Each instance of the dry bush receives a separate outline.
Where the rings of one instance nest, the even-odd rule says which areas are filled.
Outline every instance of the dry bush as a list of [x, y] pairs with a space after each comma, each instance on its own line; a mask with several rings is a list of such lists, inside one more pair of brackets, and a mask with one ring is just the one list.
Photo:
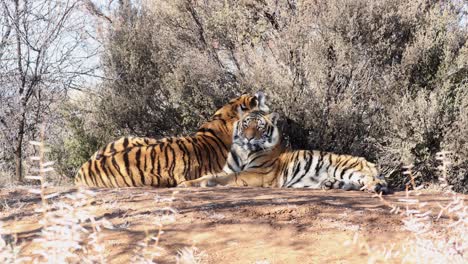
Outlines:
[[326, 150], [363, 156], [380, 164], [384, 173], [395, 186], [402, 186], [404, 178], [399, 167], [406, 162], [415, 163], [420, 182], [437, 182], [435, 154], [442, 150], [453, 151], [456, 159], [451, 180], [458, 191], [466, 191], [467, 167], [466, 141], [467, 67], [468, 56], [466, 43], [467, 29], [463, 3], [456, 1], [445, 3], [427, 0], [411, 1], [370, 1], [366, 0], [300, 1], [148, 1], [141, 2], [122, 1], [109, 15], [113, 23], [108, 25], [103, 35], [105, 50], [102, 61], [105, 74], [108, 79], [101, 84], [93, 107], [88, 108], [96, 124], [86, 132], [90, 134], [107, 134], [95, 144], [102, 145], [107, 140], [123, 135], [135, 135], [156, 137], [191, 132], [223, 103], [240, 92], [263, 90], [267, 92], [272, 109], [281, 113], [283, 117], [282, 129], [292, 147]]

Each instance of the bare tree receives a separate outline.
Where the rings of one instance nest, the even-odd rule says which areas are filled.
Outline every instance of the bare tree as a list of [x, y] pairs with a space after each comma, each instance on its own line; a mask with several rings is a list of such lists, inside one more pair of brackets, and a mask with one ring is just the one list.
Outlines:
[[63, 97], [69, 89], [77, 86], [82, 76], [87, 74], [92, 75], [93, 69], [89, 68], [86, 62], [91, 55], [82, 49], [86, 35], [85, 26], [85, 19], [79, 15], [81, 1], [77, 0], [0, 0], [1, 25], [0, 48], [0, 99], [2, 103], [0, 119], [1, 139], [5, 147], [4, 152], [13, 152], [15, 163], [15, 173], [17, 180], [23, 181], [23, 145], [27, 134], [34, 134], [37, 122], [43, 122], [50, 110], [52, 103]]

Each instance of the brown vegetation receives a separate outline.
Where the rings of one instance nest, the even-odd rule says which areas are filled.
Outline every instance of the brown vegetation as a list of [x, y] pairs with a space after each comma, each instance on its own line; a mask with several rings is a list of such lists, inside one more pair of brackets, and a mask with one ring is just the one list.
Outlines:
[[[28, 133], [24, 132], [27, 140], [37, 136], [37, 121], [54, 120], [48, 134], [60, 174], [70, 176], [100, 146], [122, 135], [160, 137], [191, 132], [212, 114], [215, 109], [237, 94], [262, 89], [268, 94], [272, 109], [281, 113], [283, 133], [293, 148], [316, 149], [363, 156], [379, 164], [394, 186], [403, 186], [407, 180], [401, 173], [401, 163], [414, 163], [418, 182], [435, 183], [438, 177], [435, 153], [449, 150], [452, 154], [449, 182], [459, 191], [467, 191], [468, 141], [467, 48], [466, 5], [461, 1], [442, 2], [425, 0], [415, 1], [351, 1], [347, 0], [319, 1], [193, 1], [187, 0], [134, 2], [123, 0], [103, 5], [90, 1], [77, 1], [78, 10], [88, 12], [87, 18], [95, 22], [95, 38], [100, 42], [101, 77], [84, 87], [67, 85], [64, 90], [78, 88], [83, 92], [74, 94], [67, 100], [49, 86], [44, 74], [36, 79], [42, 88], [34, 88], [38, 105], [28, 105]], [[6, 92], [2, 87], [0, 98], [3, 102], [0, 141], [3, 147], [1, 171], [11, 171], [15, 155], [14, 146], [21, 146], [21, 121], [13, 103], [21, 94]], [[21, 62], [21, 56], [13, 52], [16, 29], [12, 26], [13, 16], [2, 19], [2, 43], [12, 43], [10, 48], [2, 44], [3, 54], [11, 55], [11, 60]], [[2, 60], [2, 69], [21, 72], [21, 66]], [[3, 73], [1, 83], [21, 89]], [[5, 0], [2, 6], [4, 12], [14, 9], [14, 5]], [[59, 71], [50, 75], [64, 83], [65, 76]], [[73, 77], [91, 74], [80, 68]], [[46, 117], [33, 116], [35, 111]], [[53, 104], [42, 104], [46, 99]], [[24, 16], [24, 23], [31, 23]]]

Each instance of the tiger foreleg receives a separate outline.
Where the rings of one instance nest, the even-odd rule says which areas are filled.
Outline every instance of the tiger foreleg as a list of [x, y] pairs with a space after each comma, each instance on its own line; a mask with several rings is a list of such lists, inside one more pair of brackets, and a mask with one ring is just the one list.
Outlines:
[[244, 187], [248, 186], [253, 187], [268, 187], [263, 185], [264, 179], [263, 180], [264, 175], [259, 173], [252, 172], [246, 171], [235, 173], [223, 173], [215, 175], [207, 175], [195, 180], [184, 182], [178, 185], [181, 187], [193, 187], [197, 186], [204, 187], [209, 187], [218, 185], [225, 186]]
[[212, 179], [216, 177], [216, 175], [208, 174], [209, 175], [205, 175], [197, 179], [182, 182], [176, 187], [210, 187], [215, 186], [215, 185], [212, 180]]

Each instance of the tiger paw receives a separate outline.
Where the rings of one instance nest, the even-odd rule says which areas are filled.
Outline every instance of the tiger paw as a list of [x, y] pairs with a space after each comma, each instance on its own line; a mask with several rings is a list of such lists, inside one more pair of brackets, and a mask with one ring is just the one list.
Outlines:
[[177, 185], [177, 188], [182, 188], [193, 187], [197, 186], [191, 181], [187, 181], [183, 182]]

